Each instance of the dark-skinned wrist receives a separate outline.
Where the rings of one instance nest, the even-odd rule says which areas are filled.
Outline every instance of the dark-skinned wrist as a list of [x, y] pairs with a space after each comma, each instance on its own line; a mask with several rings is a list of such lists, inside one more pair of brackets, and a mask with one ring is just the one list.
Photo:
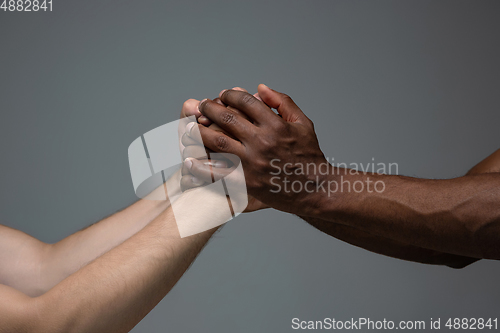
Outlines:
[[315, 167], [313, 169], [317, 172], [305, 175], [308, 177], [304, 180], [304, 188], [298, 196], [297, 194], [296, 204], [293, 209], [295, 214], [303, 216], [318, 218], [332, 211], [335, 201], [338, 200], [341, 193], [329, 193], [328, 184], [338, 181], [338, 172], [336, 172], [334, 167], [323, 157], [318, 162], [314, 163]]

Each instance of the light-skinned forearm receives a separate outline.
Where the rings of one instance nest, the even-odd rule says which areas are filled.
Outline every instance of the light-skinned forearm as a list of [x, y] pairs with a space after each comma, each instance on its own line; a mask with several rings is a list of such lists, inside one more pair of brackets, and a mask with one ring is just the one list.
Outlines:
[[[180, 238], [170, 207], [142, 230], [120, 245], [90, 263], [43, 295], [36, 298], [26, 298], [19, 296], [18, 304], [14, 305], [20, 311], [4, 311], [8, 314], [2, 324], [3, 331], [78, 332], [127, 332], [141, 320], [166, 294], [186, 270], [215, 231], [214, 229], [185, 238]], [[0, 308], [11, 305], [0, 304]]]
[[[39, 241], [17, 230], [10, 230], [9, 234], [3, 233], [5, 237], [9, 236], [8, 243], [3, 244], [2, 248], [12, 248], [12, 254], [2, 259], [2, 265], [10, 269], [1, 270], [0, 282], [16, 289], [30, 296], [39, 296], [76, 271], [96, 258], [112, 249], [123, 242], [142, 229], [153, 220], [171, 204], [168, 200], [158, 201], [141, 199], [126, 208], [84, 229], [73, 234], [54, 244], [47, 244]], [[167, 181], [177, 186], [170, 186], [180, 192], [180, 170]], [[163, 184], [155, 191], [164, 191]]]

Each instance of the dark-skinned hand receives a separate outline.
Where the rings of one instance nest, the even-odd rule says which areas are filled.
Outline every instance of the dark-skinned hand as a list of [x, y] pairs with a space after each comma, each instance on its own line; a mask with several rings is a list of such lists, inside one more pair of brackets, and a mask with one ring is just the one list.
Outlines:
[[[195, 164], [203, 168], [202, 172], [195, 175], [184, 165], [182, 169], [181, 187], [183, 191], [193, 188], [203, 186], [226, 176], [235, 169], [230, 167], [236, 164], [240, 162], [235, 159], [221, 159], [221, 158], [209, 160], [201, 159], [205, 154], [209, 156], [213, 151], [207, 148], [203, 148], [200, 143], [191, 138], [187, 135], [183, 135], [181, 139], [181, 150], [183, 159], [189, 158], [196, 159]], [[181, 115], [183, 117], [194, 115], [199, 123], [214, 131], [226, 134], [218, 125], [200, 113], [198, 109], [199, 101], [193, 99], [185, 101]], [[269, 207], [251, 196], [248, 196], [248, 205], [244, 212], [251, 212]], [[245, 114], [223, 104], [219, 97], [212, 101], [225, 107], [247, 119]], [[212, 170], [223, 170], [225, 174], [213, 174]], [[233, 90], [242, 91], [247, 91], [236, 86]]]
[[[240, 159], [243, 167], [248, 192], [251, 196], [265, 204], [280, 210], [304, 215], [314, 211], [320, 203], [314, 201], [307, 191], [276, 191], [285, 187], [284, 182], [299, 182], [303, 185], [307, 184], [311, 190], [322, 180], [318, 173], [306, 174], [295, 172], [299, 167], [329, 165], [320, 149], [313, 124], [289, 96], [275, 91], [264, 85], [258, 85], [258, 98], [245, 91], [232, 89], [222, 91], [219, 96], [221, 103], [207, 99], [201, 101], [198, 107], [201, 114], [220, 127], [224, 132], [217, 131], [203, 125], [198, 125], [204, 145], [211, 151], [234, 154]], [[209, 169], [198, 161], [189, 159], [185, 164], [190, 173], [198, 178], [206, 178], [210, 175], [218, 178], [226, 176], [229, 169], [213, 167]], [[277, 109], [279, 117], [271, 108]], [[187, 138], [191, 133], [186, 132]]]

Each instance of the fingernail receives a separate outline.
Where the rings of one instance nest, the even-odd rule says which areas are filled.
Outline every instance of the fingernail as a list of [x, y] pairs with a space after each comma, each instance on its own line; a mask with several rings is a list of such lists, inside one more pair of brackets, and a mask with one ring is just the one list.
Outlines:
[[202, 104], [206, 101], [207, 101], [206, 97], [205, 99], [201, 100], [198, 105], [197, 108], [199, 112], [203, 114], [202, 110], [201, 109]]
[[196, 185], [202, 185], [204, 182], [201, 180], [193, 176], [192, 179], [192, 183]]
[[184, 161], [184, 165], [189, 169], [191, 169], [191, 168], [193, 164], [192, 159], [190, 158], [186, 158]]
[[186, 127], [186, 132], [189, 136], [190, 134], [192, 129], [195, 125], [195, 123], [194, 122], [190, 122]]
[[225, 106], [224, 104], [219, 97], [216, 98], [212, 101], [220, 105]]
[[198, 119], [199, 122], [203, 121], [204, 122], [208, 121], [208, 118], [204, 116], [200, 116]]
[[225, 92], [229, 89], [225, 89], [221, 91], [219, 95], [219, 98], [222, 98], [222, 96], [224, 93]]

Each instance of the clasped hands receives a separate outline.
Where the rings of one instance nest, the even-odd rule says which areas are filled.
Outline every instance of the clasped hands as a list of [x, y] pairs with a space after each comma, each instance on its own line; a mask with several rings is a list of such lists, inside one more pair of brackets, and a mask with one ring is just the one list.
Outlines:
[[[305, 174], [295, 171], [307, 164], [325, 165], [326, 160], [320, 149], [312, 121], [306, 116], [290, 97], [261, 84], [258, 88], [258, 93], [252, 95], [242, 88], [235, 88], [221, 91], [218, 97], [212, 100], [206, 99], [199, 101], [192, 99], [185, 101], [180, 117], [195, 116], [198, 123], [190, 122], [181, 138], [181, 149], [184, 162], [182, 170], [181, 189], [186, 190], [216, 181], [230, 174], [237, 163], [242, 163], [249, 198], [245, 213], [269, 207], [299, 215], [312, 215], [320, 203], [317, 198], [305, 191], [277, 191], [281, 182], [287, 181], [314, 182], [322, 181], [319, 174]], [[233, 157], [225, 160], [219, 159], [203, 160], [199, 158], [216, 153], [226, 153]], [[199, 129], [200, 135], [193, 135], [195, 126]]]

